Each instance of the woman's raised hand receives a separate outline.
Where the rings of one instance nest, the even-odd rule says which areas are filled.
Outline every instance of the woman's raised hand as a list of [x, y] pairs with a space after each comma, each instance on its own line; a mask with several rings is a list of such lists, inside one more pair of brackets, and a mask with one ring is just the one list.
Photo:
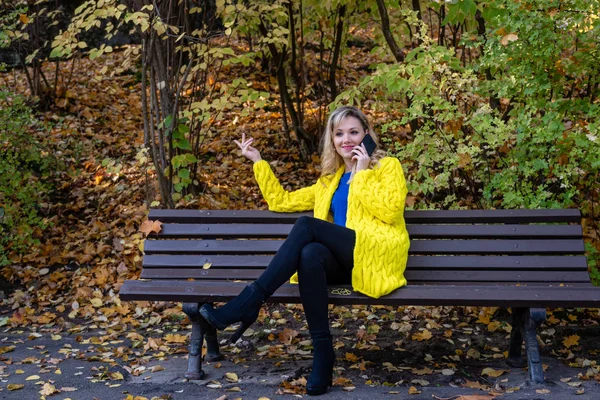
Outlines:
[[352, 159], [356, 164], [356, 170], [357, 172], [368, 168], [371, 160], [366, 148], [362, 142], [359, 146], [355, 146], [352, 151], [353, 156]]
[[242, 133], [242, 138], [241, 142], [236, 140], [233, 141], [239, 146], [242, 151], [242, 155], [246, 157], [255, 163], [262, 160], [260, 153], [257, 149], [251, 146], [253, 142], [253, 138], [246, 139], [245, 133]]

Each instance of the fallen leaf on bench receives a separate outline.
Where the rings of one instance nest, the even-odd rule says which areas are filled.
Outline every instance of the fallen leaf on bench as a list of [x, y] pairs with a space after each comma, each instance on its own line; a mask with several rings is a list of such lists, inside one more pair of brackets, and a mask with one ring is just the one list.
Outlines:
[[541, 394], [546, 394], [550, 393], [550, 390], [546, 389], [538, 389], [537, 388], [536, 393]]
[[579, 343], [580, 336], [576, 335], [572, 335], [570, 336], [569, 336], [563, 340], [563, 345], [567, 348], [569, 348], [573, 346], [577, 346]]
[[243, 390], [239, 387], [232, 387], [227, 389], [226, 390], [226, 391], [231, 392], [240, 392]]
[[211, 268], [212, 264], [213, 263], [205, 263], [202, 268], [204, 269], [208, 269]]
[[488, 367], [488, 368], [483, 369], [481, 375], [486, 375], [490, 377], [494, 377], [495, 378], [500, 376], [509, 371], [505, 370], [497, 370]]

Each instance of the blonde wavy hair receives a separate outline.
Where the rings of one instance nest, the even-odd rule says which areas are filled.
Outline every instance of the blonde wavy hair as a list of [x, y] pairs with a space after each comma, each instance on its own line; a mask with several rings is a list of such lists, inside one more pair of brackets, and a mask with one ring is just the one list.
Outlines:
[[[387, 156], [386, 152], [381, 149], [380, 140], [379, 136], [374, 130], [366, 115], [356, 107], [348, 106], [343, 106], [334, 110], [330, 115], [322, 137], [321, 168], [321, 176], [335, 174], [339, 168], [344, 165], [344, 160], [337, 152], [334, 145], [334, 134], [341, 121], [348, 117], [353, 117], [359, 120], [364, 130], [370, 134], [376, 145], [376, 150], [372, 153], [369, 169], [379, 164], [379, 160]], [[355, 171], [353, 167], [350, 181], [354, 175]]]

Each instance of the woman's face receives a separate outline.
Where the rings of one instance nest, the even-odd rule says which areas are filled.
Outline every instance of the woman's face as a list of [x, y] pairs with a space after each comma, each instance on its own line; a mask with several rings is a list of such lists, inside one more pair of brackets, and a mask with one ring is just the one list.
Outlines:
[[333, 133], [333, 138], [334, 146], [338, 154], [346, 161], [350, 161], [353, 156], [352, 150], [355, 146], [359, 146], [366, 133], [359, 119], [352, 116], [348, 116], [341, 120], [341, 121]]

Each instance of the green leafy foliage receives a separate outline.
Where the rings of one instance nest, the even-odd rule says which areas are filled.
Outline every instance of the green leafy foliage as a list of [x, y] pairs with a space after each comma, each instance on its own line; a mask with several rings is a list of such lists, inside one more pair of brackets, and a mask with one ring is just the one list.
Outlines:
[[17, 255], [25, 253], [33, 244], [38, 244], [43, 231], [48, 226], [48, 222], [41, 212], [42, 205], [47, 199], [53, 189], [49, 179], [56, 169], [58, 165], [53, 155], [46, 152], [45, 147], [32, 133], [33, 129], [44, 130], [33, 118], [31, 109], [26, 105], [23, 97], [7, 92], [0, 92], [0, 162], [0, 207], [4, 209], [4, 217], [0, 227], [0, 266], [10, 263], [9, 254]]

